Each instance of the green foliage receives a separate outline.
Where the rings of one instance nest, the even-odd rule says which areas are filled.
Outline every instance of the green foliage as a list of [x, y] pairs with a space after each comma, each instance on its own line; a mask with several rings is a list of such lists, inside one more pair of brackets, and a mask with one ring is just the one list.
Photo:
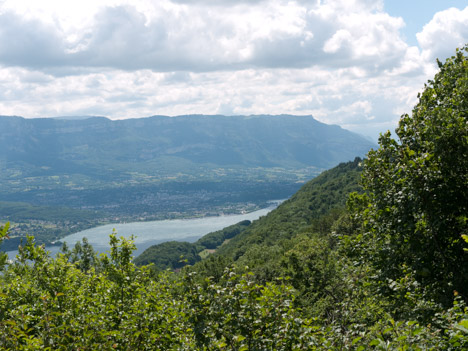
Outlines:
[[[265, 283], [273, 280], [279, 276], [290, 274], [283, 264], [282, 259], [288, 251], [299, 245], [296, 238], [299, 234], [308, 234], [319, 237], [327, 237], [335, 221], [342, 216], [348, 194], [353, 191], [359, 191], [358, 181], [360, 176], [360, 169], [361, 159], [357, 158], [353, 162], [343, 163], [332, 169], [324, 172], [304, 185], [298, 192], [272, 212], [254, 222], [228, 242], [217, 249], [215, 255], [223, 256], [224, 260], [227, 264], [234, 263], [242, 269], [246, 266], [256, 275], [258, 281]], [[194, 269], [201, 271], [208, 276], [219, 276], [218, 268], [211, 264], [214, 272], [206, 271], [209, 266], [202, 263], [196, 263]], [[329, 240], [330, 245], [334, 244], [334, 240]]]
[[[467, 243], [468, 243], [468, 235], [463, 234], [461, 235], [463, 240]], [[464, 248], [464, 251], [467, 252], [468, 252], [468, 248]]]
[[91, 268], [99, 269], [100, 262], [98, 259], [97, 254], [92, 246], [88, 241], [86, 237], [84, 237], [81, 242], [77, 242], [71, 252], [68, 249], [66, 242], [62, 245], [62, 253], [67, 257], [71, 263], [75, 264], [76, 267], [85, 272], [91, 271]]
[[209, 280], [199, 283], [192, 275], [178, 276], [165, 272], [152, 279], [148, 267], [137, 268], [132, 262], [131, 255], [134, 246], [132, 242], [112, 234], [110, 238], [111, 248], [109, 254], [100, 256], [102, 270], [98, 273], [92, 266], [86, 273], [63, 254], [51, 259], [41, 246], [36, 246], [32, 238], [21, 248], [18, 260], [9, 266], [0, 279], [0, 344], [3, 349], [20, 350], [53, 349], [120, 350], [163, 350], [228, 349], [247, 350], [271, 349], [284, 350], [313, 349], [324, 342], [324, 333], [309, 320], [302, 319], [292, 306], [294, 295], [292, 290], [280, 281], [276, 284], [259, 285], [253, 281], [251, 275], [239, 275], [232, 271], [225, 272], [218, 284]]
[[369, 152], [363, 172], [363, 184], [369, 195], [368, 208], [356, 212], [363, 222], [363, 233], [359, 239], [364, 256], [378, 269], [379, 279], [395, 281], [408, 274], [413, 275], [418, 283], [424, 286], [425, 293], [448, 306], [451, 302], [453, 289], [468, 297], [468, 256], [464, 254], [461, 234], [467, 233], [468, 193], [468, 58], [464, 55], [468, 50], [467, 46], [440, 66], [440, 72], [426, 86], [411, 116], [403, 114], [396, 132], [400, 141], [393, 140], [388, 132], [379, 139], [380, 149]]
[[293, 306], [294, 295], [292, 289], [283, 283], [260, 285], [255, 282], [252, 274], [239, 275], [231, 270], [226, 270], [220, 283], [213, 283], [210, 279], [206, 279], [202, 285], [190, 274], [186, 276], [185, 293], [188, 297], [188, 302], [193, 312], [190, 316], [191, 323], [196, 326], [194, 330], [195, 338], [198, 349], [249, 350], [265, 350], [269, 349], [282, 350], [298, 349], [310, 350], [314, 349], [323, 342], [322, 334], [318, 329], [311, 326], [312, 321], [302, 320]]
[[206, 249], [215, 249], [225, 242], [225, 240], [230, 239], [234, 237], [247, 228], [251, 223], [248, 219], [227, 227], [221, 230], [210, 233], [197, 240], [196, 244], [201, 246]]
[[0, 294], [0, 345], [6, 349], [16, 350], [55, 349], [104, 349], [173, 350], [190, 348], [190, 329], [184, 318], [182, 301], [174, 298], [173, 285], [162, 275], [158, 281], [150, 280], [148, 270], [136, 268], [131, 262], [132, 243], [123, 239], [119, 240], [114, 234], [111, 238], [111, 251], [109, 256], [102, 256], [103, 271], [97, 274], [92, 267], [86, 274], [62, 255], [55, 259], [50, 258], [41, 247], [35, 246], [31, 240], [21, 250], [19, 260], [8, 268], [3, 277]]
[[[398, 321], [382, 311], [382, 301], [364, 288], [366, 278], [359, 279], [355, 270], [343, 282], [349, 286], [340, 289], [343, 293], [336, 302], [336, 311], [331, 319], [305, 318], [301, 310], [295, 307], [296, 292], [289, 284], [289, 280], [281, 279], [265, 284], [259, 284], [253, 274], [239, 274], [231, 269], [225, 270], [217, 283], [210, 279], [200, 279], [193, 273], [178, 275], [167, 272], [160, 273], [154, 280], [147, 266], [138, 268], [131, 262], [132, 242], [112, 234], [110, 255], [100, 257], [102, 269], [98, 272], [92, 267], [86, 273], [63, 254], [51, 259], [41, 246], [36, 246], [31, 237], [21, 250], [18, 261], [9, 265], [0, 279], [0, 346], [8, 350], [35, 350], [40, 349], [81, 350], [213, 350], [365, 350], [370, 348], [378, 350], [463, 350], [468, 346], [468, 312], [462, 300], [456, 299], [453, 307], [435, 316], [430, 326], [411, 321]], [[317, 284], [321, 284], [320, 271], [330, 270], [321, 268], [318, 257], [316, 269], [309, 267], [309, 275]], [[306, 251], [323, 252], [310, 243]]]
[[248, 219], [227, 227], [221, 230], [206, 234], [194, 243], [171, 241], [151, 246], [138, 256], [134, 261], [136, 265], [144, 265], [153, 264], [158, 270], [172, 269], [172, 270], [181, 268], [187, 265], [192, 265], [201, 260], [200, 253], [204, 250], [212, 250], [216, 249], [226, 241], [236, 236], [248, 227], [251, 223]]
[[[4, 226], [0, 226], [0, 245], [6, 239], [4, 238], [8, 238], [9, 222], [7, 222]], [[0, 252], [0, 271], [2, 270], [7, 260], [8, 256], [4, 252]]]
[[[333, 221], [332, 216], [338, 216], [339, 209], [344, 207], [349, 193], [360, 189], [358, 182], [360, 175], [360, 167], [361, 159], [357, 158], [353, 162], [343, 163], [332, 169], [324, 172], [304, 185], [300, 190], [289, 199], [283, 203], [274, 211], [254, 222], [244, 231], [218, 250], [219, 254], [229, 256], [236, 260], [243, 256], [253, 245], [260, 245], [266, 248], [289, 240], [299, 233], [306, 231], [311, 232], [328, 232]], [[330, 220], [326, 219], [327, 214], [331, 216]]]
[[156, 245], [154, 245], [147, 249], [134, 260], [135, 264], [140, 265], [147, 265], [151, 263], [155, 265], [156, 268], [161, 270], [172, 269], [172, 270], [181, 268], [187, 264], [193, 265], [193, 264], [201, 259], [199, 255], [198, 256], [199, 251], [195, 245], [191, 243], [185, 242], [169, 241], [171, 242], [166, 242]]
[[294, 246], [288, 251], [284, 255], [281, 263], [284, 268], [282, 275], [289, 277], [288, 282], [299, 292], [296, 303], [296, 306], [302, 309], [306, 314], [331, 319], [337, 304], [342, 301], [343, 296], [343, 279], [339, 259], [329, 240], [325, 237], [313, 235], [301, 234], [294, 241]]

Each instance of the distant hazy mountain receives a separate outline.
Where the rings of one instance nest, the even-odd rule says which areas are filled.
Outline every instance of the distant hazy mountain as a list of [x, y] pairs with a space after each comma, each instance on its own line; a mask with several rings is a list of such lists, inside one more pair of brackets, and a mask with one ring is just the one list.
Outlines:
[[70, 173], [103, 173], [106, 167], [110, 169], [126, 167], [142, 170], [156, 164], [162, 169], [166, 167], [179, 171], [185, 167], [267, 167], [300, 168], [311, 166], [322, 168], [329, 168], [341, 162], [351, 160], [358, 156], [363, 156], [374, 144], [363, 137], [334, 125], [329, 125], [318, 122], [311, 116], [271, 115], [247, 116], [223, 116], [190, 115], [177, 117], [157, 116], [137, 119], [113, 120], [102, 117], [79, 118], [75, 119], [57, 118], [30, 119], [4, 116], [0, 117], [0, 160], [12, 166], [19, 163], [29, 166], [42, 174]]
[[99, 117], [25, 119], [20, 117], [0, 116], [0, 201], [19, 201], [42, 206], [60, 206], [99, 211], [128, 220], [155, 219], [243, 211], [255, 206], [265, 206], [267, 200], [288, 198], [305, 182], [318, 174], [323, 170], [365, 154], [374, 144], [365, 138], [336, 126], [320, 123], [310, 116], [217, 116], [192, 115], [176, 117], [157, 116], [137, 119], [115, 120]]

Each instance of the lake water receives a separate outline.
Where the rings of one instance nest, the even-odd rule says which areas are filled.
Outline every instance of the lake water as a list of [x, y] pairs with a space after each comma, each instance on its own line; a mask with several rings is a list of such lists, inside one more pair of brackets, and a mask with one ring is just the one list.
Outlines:
[[[135, 236], [134, 241], [137, 249], [134, 253], [135, 257], [142, 253], [145, 249], [153, 245], [168, 241], [181, 241], [194, 242], [204, 235], [221, 229], [244, 220], [254, 220], [265, 215], [276, 207], [279, 203], [279, 201], [267, 208], [240, 215], [231, 215], [190, 219], [183, 219], [128, 223], [120, 224], [111, 224], [89, 229], [64, 237], [61, 241], [66, 242], [71, 249], [77, 241], [81, 241], [85, 236], [97, 252], [106, 252], [109, 248], [109, 236], [115, 227], [118, 237], [122, 236], [126, 237]], [[60, 251], [60, 246], [47, 246], [46, 249], [53, 255]], [[7, 251], [7, 253], [10, 259], [14, 259], [19, 251]]]

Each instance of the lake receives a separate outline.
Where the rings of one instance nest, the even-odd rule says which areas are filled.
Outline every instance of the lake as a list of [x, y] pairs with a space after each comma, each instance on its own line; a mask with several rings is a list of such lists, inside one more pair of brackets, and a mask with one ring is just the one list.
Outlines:
[[[65, 237], [60, 241], [67, 242], [70, 249], [85, 236], [97, 252], [106, 252], [109, 248], [109, 236], [115, 228], [118, 237], [122, 236], [126, 237], [135, 236], [134, 241], [137, 249], [134, 253], [135, 257], [142, 253], [145, 249], [153, 245], [168, 241], [181, 241], [194, 242], [204, 235], [221, 229], [244, 220], [254, 220], [265, 215], [276, 207], [282, 201], [274, 201], [270, 207], [245, 214], [208, 217], [189, 219], [166, 220], [142, 222], [122, 223], [111, 224], [88, 229]], [[61, 246], [46, 246], [46, 249], [53, 255], [60, 251]], [[10, 259], [14, 259], [18, 252], [18, 250], [6, 252]]]

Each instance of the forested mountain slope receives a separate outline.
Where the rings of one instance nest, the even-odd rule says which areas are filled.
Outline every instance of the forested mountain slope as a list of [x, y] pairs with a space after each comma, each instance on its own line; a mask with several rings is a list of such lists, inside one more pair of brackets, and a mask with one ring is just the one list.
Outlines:
[[[201, 259], [197, 254], [206, 249], [216, 249], [215, 255], [224, 258], [229, 262], [241, 259], [244, 254], [250, 255], [250, 251], [268, 252], [273, 247], [288, 246], [290, 240], [299, 233], [306, 231], [311, 231], [319, 233], [328, 233], [333, 222], [344, 210], [345, 204], [349, 194], [360, 189], [358, 182], [361, 170], [361, 159], [357, 157], [354, 161], [340, 164], [332, 169], [324, 172], [304, 185], [300, 190], [274, 210], [249, 225], [235, 225], [214, 233], [208, 234], [192, 244], [188, 243], [183, 244], [174, 242], [155, 245], [144, 251], [134, 262], [139, 265], [153, 263], [159, 268], [178, 268], [184, 265], [179, 259], [182, 254], [189, 264], [193, 264]], [[253, 270], [252, 262], [248, 262], [249, 267]], [[278, 251], [272, 259], [278, 258]], [[212, 238], [219, 238], [216, 242]], [[213, 241], [212, 245], [206, 244]], [[173, 262], [169, 265], [165, 262]]]
[[324, 172], [304, 185], [299, 191], [273, 211], [256, 221], [244, 231], [218, 250], [217, 254], [230, 256], [235, 260], [239, 259], [253, 245], [259, 245], [267, 247], [280, 244], [284, 240], [288, 240], [302, 231], [309, 230], [320, 232], [327, 232], [332, 221], [329, 217], [336, 217], [340, 210], [344, 209], [349, 193], [360, 190], [359, 182], [361, 167], [361, 159], [357, 157], [354, 161], [340, 164], [330, 170]]
[[248, 219], [214, 232], [208, 233], [194, 243], [171, 241], [155, 245], [148, 248], [141, 254], [135, 258], [134, 263], [139, 266], [144, 265], [153, 264], [156, 268], [161, 270], [168, 269], [177, 269], [186, 266], [187, 264], [192, 265], [201, 260], [203, 256], [207, 255], [223, 244], [243, 231], [252, 223]]

